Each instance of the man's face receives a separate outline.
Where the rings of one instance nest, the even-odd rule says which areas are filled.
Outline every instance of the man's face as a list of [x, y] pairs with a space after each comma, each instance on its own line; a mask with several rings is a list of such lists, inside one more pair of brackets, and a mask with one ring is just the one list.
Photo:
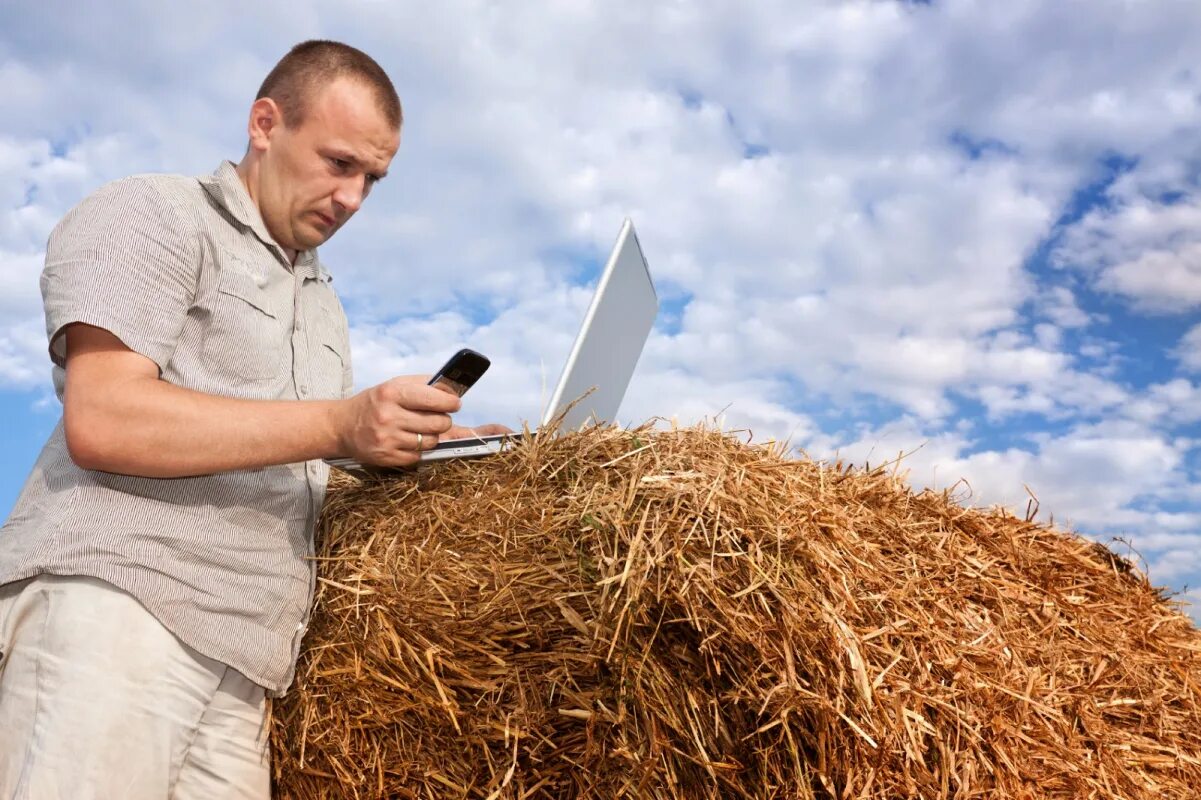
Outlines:
[[271, 129], [261, 153], [257, 203], [270, 235], [286, 250], [306, 250], [324, 243], [357, 211], [377, 180], [383, 177], [399, 145], [399, 131], [388, 124], [370, 87], [354, 79], [337, 79], [311, 98], [305, 119], [293, 129], [279, 123]]

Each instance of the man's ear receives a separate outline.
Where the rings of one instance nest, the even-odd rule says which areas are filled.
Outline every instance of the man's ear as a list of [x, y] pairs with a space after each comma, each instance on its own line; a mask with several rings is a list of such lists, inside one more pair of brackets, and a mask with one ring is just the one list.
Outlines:
[[251, 107], [248, 124], [249, 148], [260, 152], [267, 150], [272, 132], [282, 125], [283, 121], [281, 109], [273, 99], [265, 97], [255, 100]]

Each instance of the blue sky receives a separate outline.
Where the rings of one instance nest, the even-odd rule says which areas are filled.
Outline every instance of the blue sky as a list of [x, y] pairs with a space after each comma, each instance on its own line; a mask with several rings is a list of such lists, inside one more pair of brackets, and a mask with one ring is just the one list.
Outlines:
[[813, 457], [878, 463], [909, 452], [902, 465], [914, 486], [971, 486], [969, 502], [1024, 510], [1032, 492], [1045, 518], [1105, 541], [1122, 536], [1143, 558], [1154, 582], [1201, 595], [1201, 381], [1201, 75], [1201, 5], [1191, 1], [1058, 3], [1040, 2], [764, 2], [746, 6], [582, 1], [571, 4], [216, 2], [201, 7], [122, 0], [69, 12], [19, 0], [0, 12], [0, 359], [0, 401], [7, 455], [0, 462], [0, 513], [6, 513], [59, 410], [51, 395], [37, 283], [46, 234], [68, 208], [105, 181], [140, 172], [205, 173], [243, 149], [246, 110], [264, 73], [291, 44], [310, 37], [340, 38], [371, 52], [393, 76], [405, 106], [406, 130], [390, 174], [357, 218], [322, 250], [350, 316], [357, 383], [363, 388], [393, 375], [431, 371], [460, 345], [488, 353], [495, 365], [464, 407], [465, 421], [535, 419], [574, 335], [598, 267], [626, 214], [633, 216], [665, 304], [622, 409], [623, 420], [709, 421], [790, 442]]

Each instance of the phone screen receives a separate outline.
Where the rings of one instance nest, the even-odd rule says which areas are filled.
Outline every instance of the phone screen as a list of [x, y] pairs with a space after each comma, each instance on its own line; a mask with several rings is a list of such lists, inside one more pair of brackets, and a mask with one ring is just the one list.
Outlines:
[[442, 387], [461, 397], [473, 386], [490, 366], [490, 360], [478, 352], [466, 348], [459, 351], [447, 361], [429, 382], [429, 385]]

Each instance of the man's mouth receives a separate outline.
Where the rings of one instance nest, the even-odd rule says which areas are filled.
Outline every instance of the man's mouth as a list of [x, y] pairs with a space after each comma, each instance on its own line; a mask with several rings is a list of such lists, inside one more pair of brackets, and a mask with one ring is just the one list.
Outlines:
[[326, 215], [320, 212], [314, 212], [314, 214], [323, 222], [326, 227], [331, 228], [335, 225], [335, 221], [333, 218]]

